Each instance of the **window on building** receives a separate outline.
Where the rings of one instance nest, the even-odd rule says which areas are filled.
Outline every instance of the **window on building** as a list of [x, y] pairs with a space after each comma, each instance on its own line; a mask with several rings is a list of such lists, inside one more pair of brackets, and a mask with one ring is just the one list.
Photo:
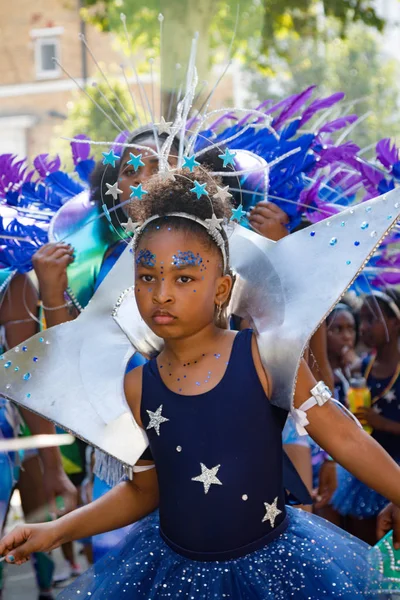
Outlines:
[[58, 78], [61, 73], [61, 69], [54, 59], [60, 60], [60, 33], [62, 33], [62, 28], [49, 28], [45, 29], [31, 30], [31, 37], [34, 38], [34, 49], [35, 69], [36, 79], [49, 79]]

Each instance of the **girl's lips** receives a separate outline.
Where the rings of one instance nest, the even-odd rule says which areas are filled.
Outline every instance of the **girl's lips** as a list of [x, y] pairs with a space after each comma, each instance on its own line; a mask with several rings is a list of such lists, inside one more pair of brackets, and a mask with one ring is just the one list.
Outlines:
[[152, 318], [155, 323], [161, 325], [165, 325], [169, 324], [176, 319], [172, 315], [166, 314], [158, 314], [156, 313]]

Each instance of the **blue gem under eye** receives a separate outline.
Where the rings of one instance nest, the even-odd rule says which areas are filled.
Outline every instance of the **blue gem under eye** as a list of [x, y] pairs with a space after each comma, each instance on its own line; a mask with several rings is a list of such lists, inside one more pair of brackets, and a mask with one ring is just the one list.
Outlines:
[[315, 231], [311, 231], [310, 234], [311, 237], [314, 237], [315, 235]]
[[338, 239], [334, 237], [332, 238], [331, 238], [330, 242], [329, 242], [331, 246], [332, 246], [336, 245], [338, 240], [336, 240]]
[[364, 221], [361, 225], [361, 229], [364, 230], [366, 230], [369, 226], [369, 224], [368, 223]]
[[23, 380], [27, 381], [31, 378], [31, 374], [28, 372], [27, 374], [26, 372], [23, 376]]
[[354, 244], [355, 246], [359, 246], [360, 244], [360, 242], [359, 241], [355, 241]]

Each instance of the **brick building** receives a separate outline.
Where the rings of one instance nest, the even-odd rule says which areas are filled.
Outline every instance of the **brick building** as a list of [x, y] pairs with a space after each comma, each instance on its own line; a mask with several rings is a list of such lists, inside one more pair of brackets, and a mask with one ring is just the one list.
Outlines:
[[[1, 0], [0, 5], [0, 97], [0, 153], [14, 153], [31, 158], [41, 152], [49, 151], [49, 142], [54, 134], [54, 128], [60, 125], [67, 114], [67, 105], [77, 87], [53, 60], [54, 56], [58, 58], [67, 71], [82, 84], [95, 75], [96, 68], [78, 36], [83, 30], [94, 54], [101, 63], [118, 65], [122, 58], [114, 48], [111, 35], [102, 33], [95, 28], [82, 22], [80, 16], [80, 0]], [[213, 106], [221, 106], [222, 101], [231, 105], [234, 86], [235, 71], [224, 80], [217, 93]]]

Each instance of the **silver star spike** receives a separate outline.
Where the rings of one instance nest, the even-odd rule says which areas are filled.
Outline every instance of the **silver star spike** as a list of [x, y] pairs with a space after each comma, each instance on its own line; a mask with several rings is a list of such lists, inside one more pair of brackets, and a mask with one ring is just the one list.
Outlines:
[[209, 469], [202, 463], [200, 463], [201, 469], [201, 475], [196, 477], [192, 478], [192, 481], [197, 481], [203, 483], [204, 487], [204, 493], [207, 494], [212, 484], [223, 485], [222, 483], [216, 476], [221, 465], [218, 465], [210, 469]]
[[127, 222], [125, 223], [121, 223], [122, 227], [124, 228], [127, 233], [131, 233], [134, 234], [137, 228], [140, 227], [141, 223], [137, 222], [133, 222], [131, 218], [129, 217]]
[[223, 219], [218, 219], [215, 214], [216, 213], [213, 213], [211, 218], [205, 219], [205, 221], [208, 225], [211, 232], [215, 230], [221, 230], [221, 224], [223, 221]]
[[118, 188], [118, 182], [116, 182], [113, 184], [106, 183], [108, 190], [109, 191], [105, 192], [105, 195], [111, 195], [115, 201], [116, 200], [118, 199], [118, 194], [122, 193], [122, 190]]
[[223, 202], [227, 201], [225, 200], [232, 197], [232, 194], [228, 191], [229, 189], [229, 185], [228, 185], [222, 188], [219, 186], [217, 186], [217, 193], [213, 195], [214, 200], [215, 199], [219, 199]]
[[160, 435], [160, 425], [165, 422], [169, 421], [169, 419], [167, 418], [162, 416], [162, 411], [163, 405], [160, 405], [156, 411], [157, 412], [153, 412], [148, 410], [146, 411], [150, 417], [150, 421], [147, 427], [145, 428], [148, 430], [152, 428], [154, 428], [158, 436]]
[[262, 521], [263, 522], [269, 521], [271, 525], [272, 528], [274, 528], [275, 524], [276, 517], [283, 512], [277, 508], [279, 507], [277, 507], [278, 498], [277, 496], [271, 504], [265, 502], [264, 504], [266, 512], [266, 513]]
[[157, 126], [159, 135], [165, 133], [169, 135], [171, 132], [170, 127], [171, 129], [172, 122], [166, 122], [163, 116], [162, 115], [160, 123]]

